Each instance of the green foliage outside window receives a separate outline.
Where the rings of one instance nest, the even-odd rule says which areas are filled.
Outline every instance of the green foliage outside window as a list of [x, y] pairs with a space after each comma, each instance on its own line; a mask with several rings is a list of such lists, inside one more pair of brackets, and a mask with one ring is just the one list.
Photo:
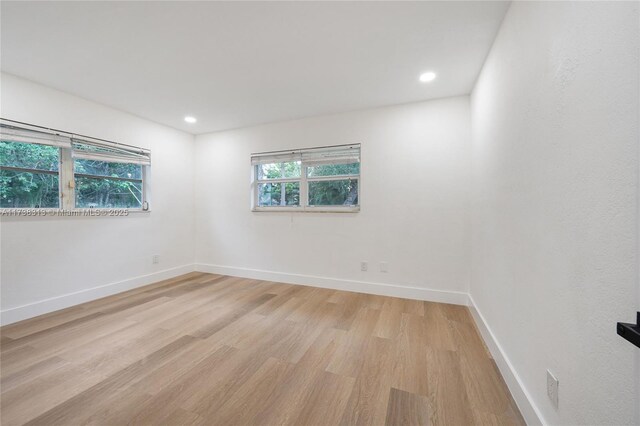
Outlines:
[[[140, 208], [142, 204], [142, 182], [118, 179], [98, 178], [92, 176], [99, 176], [128, 179], [142, 179], [142, 166], [135, 164], [106, 162], [93, 160], [77, 159], [74, 163], [76, 178], [76, 207], [81, 208]], [[77, 175], [92, 175], [90, 176], [79, 176]]]
[[[0, 208], [59, 208], [59, 179], [58, 172], [60, 157], [60, 149], [52, 146], [4, 141], [0, 141], [0, 164], [3, 168], [0, 172]], [[76, 208], [140, 208], [142, 204], [142, 166], [136, 164], [78, 159], [74, 160]]]
[[[358, 204], [358, 178], [350, 178], [340, 179], [340, 176], [358, 176], [360, 172], [360, 162], [340, 164], [316, 164], [307, 166], [307, 177], [310, 179], [324, 177], [337, 177], [335, 179], [316, 181], [312, 180], [308, 181], [309, 206], [349, 206]], [[258, 206], [300, 206], [300, 182], [260, 182], [258, 186]], [[257, 166], [258, 180], [265, 181], [279, 179], [296, 179], [301, 177], [301, 161], [293, 161], [292, 162], [261, 164]]]
[[[270, 183], [260, 184], [259, 187], [260, 206], [300, 206], [300, 182], [288, 182], [286, 183]], [[285, 195], [284, 201], [282, 197], [282, 191], [283, 187]]]
[[[358, 179], [342, 179], [338, 180], [309, 181], [309, 206], [327, 206], [354, 205], [358, 204]], [[360, 163], [349, 163], [345, 164], [327, 164], [307, 167], [307, 175], [311, 178], [316, 177], [354, 175], [359, 175], [360, 171]]]
[[[288, 182], [286, 183], [267, 183], [259, 185], [259, 206], [300, 206], [300, 186], [299, 182]], [[260, 180], [291, 178], [299, 178], [301, 175], [301, 164], [298, 160], [293, 162], [262, 164], [258, 166], [258, 175]], [[284, 198], [282, 194], [284, 188]]]
[[358, 204], [358, 181], [355, 179], [343, 179], [343, 180], [309, 181], [309, 206], [327, 206], [354, 205]]
[[299, 160], [294, 162], [278, 163], [262, 164], [258, 166], [258, 178], [262, 180], [288, 178], [299, 178], [301, 174], [301, 164]]
[[327, 164], [307, 167], [307, 173], [308, 177], [334, 176], [347, 175], [358, 175], [360, 172], [360, 163], [349, 163], [345, 164]]
[[6, 166], [24, 169], [33, 169], [28, 171], [4, 169], [0, 170], [0, 208], [26, 208], [30, 207], [57, 208], [59, 204], [59, 179], [57, 173], [38, 173], [38, 170], [53, 172], [57, 172], [59, 163], [59, 148], [49, 146], [0, 141], [0, 166]]

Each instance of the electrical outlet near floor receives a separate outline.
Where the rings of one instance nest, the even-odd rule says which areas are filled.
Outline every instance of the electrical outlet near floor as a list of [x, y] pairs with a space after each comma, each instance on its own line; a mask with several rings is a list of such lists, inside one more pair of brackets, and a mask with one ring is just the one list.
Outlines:
[[384, 261], [381, 261], [380, 264], [380, 272], [385, 273], [389, 272], [388, 271], [388, 262]]
[[547, 392], [550, 399], [555, 408], [558, 408], [559, 398], [558, 392], [559, 388], [559, 382], [557, 378], [547, 369]]
[[361, 261], [361, 266], [360, 264], [361, 270], [361, 271], [366, 272], [368, 269], [368, 262], [364, 261]]
[[152, 258], [152, 263], [155, 264], [159, 264], [160, 262], [160, 256], [158, 255], [153, 255]]

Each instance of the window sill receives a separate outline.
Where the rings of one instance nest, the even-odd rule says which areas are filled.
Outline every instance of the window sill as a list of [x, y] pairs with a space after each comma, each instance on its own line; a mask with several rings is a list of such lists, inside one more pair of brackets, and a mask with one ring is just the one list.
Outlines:
[[305, 207], [307, 208], [299, 207], [256, 207], [252, 208], [251, 212], [286, 212], [309, 213], [358, 213], [361, 207], [357, 206], [355, 207]]

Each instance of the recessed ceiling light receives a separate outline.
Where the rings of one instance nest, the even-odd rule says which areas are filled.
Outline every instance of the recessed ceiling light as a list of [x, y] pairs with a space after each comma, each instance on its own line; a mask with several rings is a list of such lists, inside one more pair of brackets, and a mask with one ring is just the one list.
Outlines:
[[183, 119], [188, 123], [194, 123], [198, 120], [194, 117], [190, 116], [187, 116]]
[[419, 80], [422, 82], [428, 82], [432, 81], [436, 78], [436, 74], [433, 72], [425, 72], [420, 75]]

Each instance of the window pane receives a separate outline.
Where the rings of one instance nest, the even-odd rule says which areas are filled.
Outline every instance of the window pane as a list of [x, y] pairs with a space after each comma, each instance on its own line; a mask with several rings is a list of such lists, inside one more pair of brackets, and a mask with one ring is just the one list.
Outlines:
[[[300, 199], [299, 195], [300, 191], [300, 182], [290, 182], [286, 183], [274, 183], [258, 184], [258, 206], [300, 206]], [[284, 199], [282, 196], [284, 188]]]
[[142, 166], [138, 164], [119, 163], [82, 159], [77, 159], [74, 161], [75, 173], [111, 177], [118, 177], [132, 179], [142, 179]]
[[358, 175], [360, 172], [360, 162], [355, 163], [341, 164], [327, 164], [311, 166], [307, 167], [307, 175], [310, 177], [326, 176], [349, 175]]
[[321, 206], [358, 205], [358, 179], [344, 179], [342, 180], [336, 180], [314, 181], [309, 182], [309, 206]]
[[0, 165], [7, 166], [52, 171], [57, 171], [59, 166], [59, 148], [51, 146], [24, 143], [0, 141]]
[[258, 180], [290, 178], [297, 178], [301, 176], [301, 161], [295, 161], [293, 162], [262, 164], [257, 166], [258, 172]]
[[76, 177], [76, 208], [141, 208], [142, 204], [142, 182], [136, 182], [103, 178], [98, 178]]
[[58, 208], [59, 204], [59, 191], [58, 174], [31, 173], [6, 170], [0, 171], [0, 208]]

